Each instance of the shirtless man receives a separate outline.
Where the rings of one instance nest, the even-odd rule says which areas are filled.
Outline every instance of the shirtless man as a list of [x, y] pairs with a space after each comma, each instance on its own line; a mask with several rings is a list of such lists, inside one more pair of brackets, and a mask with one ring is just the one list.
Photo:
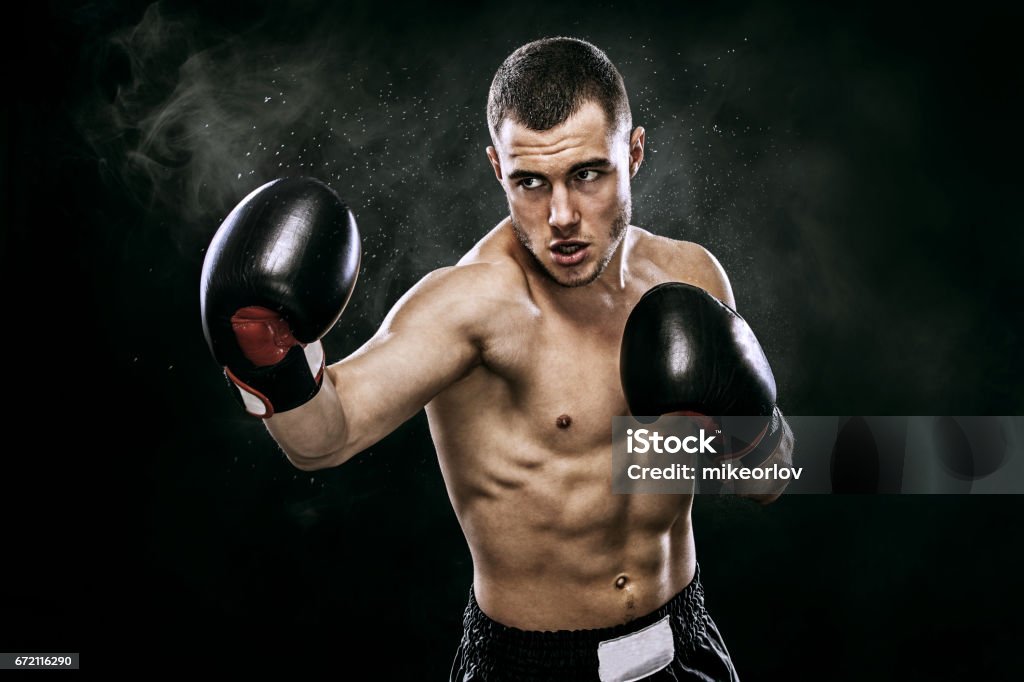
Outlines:
[[[358, 236], [346, 210], [326, 188], [310, 180], [275, 181], [248, 196], [225, 222], [214, 241], [204, 269], [204, 322], [211, 347], [251, 413], [264, 417], [267, 428], [296, 467], [307, 472], [344, 464], [425, 407], [448, 493], [471, 550], [474, 572], [462, 641], [452, 671], [452, 681], [539, 680], [738, 679], [722, 638], [704, 609], [691, 527], [689, 495], [613, 495], [611, 487], [612, 416], [630, 414], [620, 375], [620, 349], [628, 317], [644, 293], [665, 282], [686, 282], [689, 290], [736, 308], [730, 284], [718, 261], [699, 244], [662, 238], [631, 224], [630, 182], [644, 159], [645, 130], [633, 124], [621, 76], [602, 51], [585, 41], [557, 37], [527, 44], [505, 59], [491, 86], [487, 113], [493, 144], [485, 150], [511, 210], [458, 263], [429, 273], [397, 302], [374, 337], [350, 356], [325, 368], [320, 337], [333, 325], [348, 299], [358, 270]], [[793, 436], [778, 411], [766, 465], [788, 462]], [[780, 489], [749, 492], [762, 503], [774, 500]], [[672, 377], [685, 391], [707, 378]], [[688, 351], [721, 364], [713, 348]], [[730, 385], [700, 386], [699, 391], [729, 393]], [[671, 316], [672, 300], [654, 307]], [[671, 351], [651, 347], [654, 358]]]

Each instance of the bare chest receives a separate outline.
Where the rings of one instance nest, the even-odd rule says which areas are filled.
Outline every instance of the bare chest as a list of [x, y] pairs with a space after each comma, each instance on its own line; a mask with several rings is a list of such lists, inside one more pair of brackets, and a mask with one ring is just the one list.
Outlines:
[[525, 323], [491, 349], [486, 361], [496, 380], [504, 382], [510, 415], [516, 415], [531, 427], [534, 433], [556, 450], [563, 449], [578, 452], [611, 445], [611, 417], [628, 413], [619, 375], [619, 354], [625, 313], [613, 313], [601, 320], [580, 324], [542, 315]]

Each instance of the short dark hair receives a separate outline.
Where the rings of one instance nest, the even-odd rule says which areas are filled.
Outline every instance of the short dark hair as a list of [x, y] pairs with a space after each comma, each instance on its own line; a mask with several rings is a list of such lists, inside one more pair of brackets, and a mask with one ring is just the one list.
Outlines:
[[488, 126], [495, 141], [503, 121], [508, 118], [530, 129], [541, 131], [555, 127], [577, 112], [586, 101], [593, 101], [601, 106], [612, 129], [625, 122], [628, 131], [632, 126], [631, 112], [622, 76], [603, 51], [587, 41], [568, 37], [548, 37], [521, 46], [508, 56], [496, 72], [490, 88], [487, 107]]

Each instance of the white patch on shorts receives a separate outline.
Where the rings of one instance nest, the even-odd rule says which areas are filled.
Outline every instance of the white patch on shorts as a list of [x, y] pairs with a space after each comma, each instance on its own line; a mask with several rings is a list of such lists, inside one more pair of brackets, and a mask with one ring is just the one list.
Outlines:
[[663, 669], [675, 659], [674, 640], [669, 620], [670, 616], [666, 615], [658, 621], [636, 632], [613, 639], [600, 642], [598, 646], [599, 674], [600, 682], [634, 682]]

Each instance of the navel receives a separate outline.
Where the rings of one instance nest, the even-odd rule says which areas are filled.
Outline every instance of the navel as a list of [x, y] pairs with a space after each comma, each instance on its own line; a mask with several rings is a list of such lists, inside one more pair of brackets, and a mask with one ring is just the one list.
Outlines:
[[629, 581], [628, 577], [625, 575], [619, 575], [615, 582], [615, 587], [620, 590], [624, 589], [628, 585]]

